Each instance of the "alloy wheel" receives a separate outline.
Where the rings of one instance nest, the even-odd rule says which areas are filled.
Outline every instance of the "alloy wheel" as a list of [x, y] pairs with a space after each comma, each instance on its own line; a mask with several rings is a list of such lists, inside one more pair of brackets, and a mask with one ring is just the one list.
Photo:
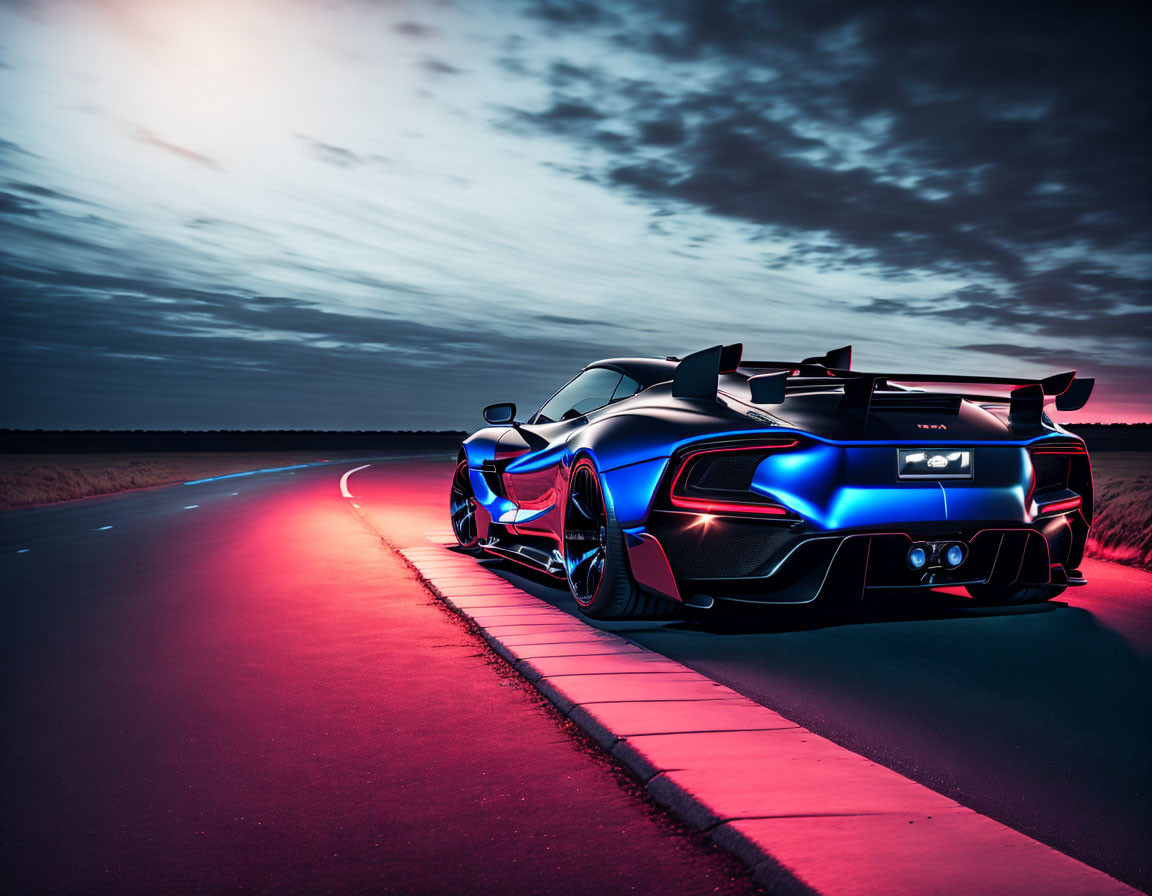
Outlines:
[[570, 588], [576, 601], [586, 607], [595, 600], [602, 582], [607, 552], [608, 532], [607, 515], [598, 475], [590, 462], [577, 463], [571, 478], [565, 509], [564, 524], [565, 568]]
[[450, 506], [451, 522], [454, 534], [461, 547], [474, 547], [478, 541], [478, 533], [476, 519], [476, 501], [469, 477], [467, 460], [459, 462], [453, 477], [450, 496]]

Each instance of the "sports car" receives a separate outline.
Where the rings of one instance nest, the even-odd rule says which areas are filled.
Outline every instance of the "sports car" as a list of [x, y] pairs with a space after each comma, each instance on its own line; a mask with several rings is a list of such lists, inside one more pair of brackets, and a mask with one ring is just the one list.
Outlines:
[[499, 556], [565, 581], [582, 613], [599, 618], [667, 615], [691, 607], [706, 611], [719, 601], [782, 605], [865, 600], [874, 595], [961, 586], [981, 603], [1044, 601], [1084, 581], [1079, 569], [1092, 517], [1093, 486], [1084, 440], [1054, 423], [1045, 410], [1049, 401], [1059, 410], [1079, 410], [1090, 397], [1094, 381], [1068, 372], [1038, 380], [853, 371], [849, 346], [798, 362], [745, 361], [741, 344], [710, 347], [682, 358], [622, 358], [596, 361], [583, 369], [521, 423], [512, 403], [493, 404], [483, 410], [487, 426], [463, 441], [451, 485], [449, 516], [460, 550]]

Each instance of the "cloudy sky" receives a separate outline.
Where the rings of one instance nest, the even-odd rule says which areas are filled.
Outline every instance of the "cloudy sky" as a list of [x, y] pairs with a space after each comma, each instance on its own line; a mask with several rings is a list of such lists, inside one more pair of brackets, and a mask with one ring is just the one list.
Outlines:
[[798, 358], [853, 342], [857, 368], [1037, 376], [1073, 367], [1099, 378], [1096, 399], [1075, 420], [1152, 420], [1152, 262], [1149, 25], [1141, 6], [826, 2], [756, 3], [558, 0], [381, 3], [307, 0], [0, 0], [0, 427], [475, 428], [482, 403], [510, 399], [531, 408], [585, 362], [608, 355], [681, 353], [722, 341], [744, 340], [749, 355]]

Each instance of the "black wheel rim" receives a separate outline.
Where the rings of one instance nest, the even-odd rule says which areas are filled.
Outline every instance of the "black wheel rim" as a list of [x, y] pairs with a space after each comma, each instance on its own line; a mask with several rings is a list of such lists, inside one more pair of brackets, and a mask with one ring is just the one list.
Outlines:
[[476, 544], [478, 537], [475, 513], [476, 501], [469, 478], [467, 461], [462, 461], [456, 469], [451, 486], [450, 507], [451, 521], [454, 534], [460, 546], [470, 547]]
[[598, 594], [603, 577], [607, 548], [607, 516], [598, 476], [591, 464], [581, 463], [575, 468], [570, 483], [565, 509], [564, 525], [565, 569], [570, 588], [576, 601], [583, 606], [591, 604]]

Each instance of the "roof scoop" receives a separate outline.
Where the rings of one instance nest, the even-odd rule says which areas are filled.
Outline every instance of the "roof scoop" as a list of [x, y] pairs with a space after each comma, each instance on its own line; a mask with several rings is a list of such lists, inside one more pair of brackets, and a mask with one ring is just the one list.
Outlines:
[[[725, 347], [718, 345], [688, 355], [681, 360], [675, 370], [672, 386], [672, 396], [678, 398], [716, 400], [718, 385], [718, 378]], [[741, 351], [742, 346], [734, 346]], [[738, 355], [735, 362], [739, 363]]]
[[829, 351], [823, 355], [804, 359], [801, 364], [818, 364], [830, 369], [851, 370], [852, 346], [848, 345]]
[[788, 375], [786, 370], [777, 372], [750, 377], [748, 383], [751, 394], [751, 401], [755, 404], [770, 405], [783, 403], [786, 395], [786, 383]]

